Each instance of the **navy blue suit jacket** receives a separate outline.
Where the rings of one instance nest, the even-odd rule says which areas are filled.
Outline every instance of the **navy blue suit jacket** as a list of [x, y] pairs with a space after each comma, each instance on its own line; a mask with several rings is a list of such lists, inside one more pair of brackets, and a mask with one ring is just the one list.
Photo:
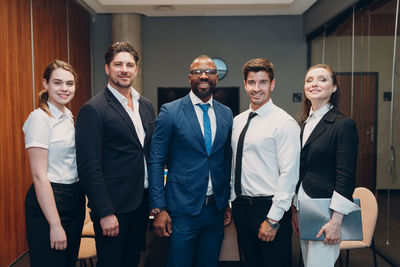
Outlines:
[[[230, 191], [231, 143], [231, 135], [233, 119], [231, 110], [217, 101], [213, 100], [213, 106], [216, 118], [216, 131], [210, 155], [207, 154], [203, 135], [189, 94], [180, 99], [163, 105], [157, 119], [151, 145], [149, 165], [149, 174], [150, 204], [151, 208], [167, 207], [168, 211], [192, 215], [196, 215], [200, 213], [205, 200], [210, 172], [211, 172], [212, 184], [217, 207], [221, 210], [227, 207]], [[164, 167], [166, 163], [168, 167], [168, 174], [165, 189], [164, 186]]]
[[146, 135], [143, 148], [140, 142], [131, 119], [125, 109], [107, 87], [103, 92], [94, 97], [82, 106], [76, 119], [76, 145], [78, 173], [81, 185], [89, 200], [88, 204], [94, 216], [99, 219], [108, 215], [134, 211], [142, 201], [144, 189], [144, 156], [148, 158], [150, 147], [151, 136], [154, 129], [154, 122], [155, 116], [153, 107], [150, 101], [143, 97], [139, 98], [139, 112]]

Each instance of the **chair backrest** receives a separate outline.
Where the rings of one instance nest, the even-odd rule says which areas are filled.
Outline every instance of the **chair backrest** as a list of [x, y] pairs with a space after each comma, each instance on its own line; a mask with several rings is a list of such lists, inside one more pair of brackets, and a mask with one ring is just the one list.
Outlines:
[[363, 238], [363, 242], [369, 247], [371, 244], [376, 224], [378, 212], [378, 208], [376, 199], [373, 193], [369, 189], [362, 187], [357, 187], [354, 192], [353, 198], [359, 198], [360, 200], [362, 219]]

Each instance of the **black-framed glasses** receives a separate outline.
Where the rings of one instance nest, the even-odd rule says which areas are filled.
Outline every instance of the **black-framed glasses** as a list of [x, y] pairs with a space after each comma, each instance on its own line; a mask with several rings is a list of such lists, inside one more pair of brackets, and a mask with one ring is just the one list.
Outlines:
[[190, 71], [190, 74], [197, 76], [201, 76], [204, 72], [207, 76], [212, 76], [217, 74], [217, 70], [215, 69], [194, 69]]

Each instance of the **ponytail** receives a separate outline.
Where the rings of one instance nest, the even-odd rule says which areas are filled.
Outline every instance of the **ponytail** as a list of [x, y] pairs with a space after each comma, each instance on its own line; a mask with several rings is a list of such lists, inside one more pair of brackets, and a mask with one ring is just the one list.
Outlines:
[[48, 91], [44, 89], [45, 90], [41, 90], [38, 95], [39, 96], [38, 103], [39, 108], [43, 110], [45, 112], [50, 116], [52, 116], [50, 112], [49, 107], [47, 103], [49, 95], [48, 96]]

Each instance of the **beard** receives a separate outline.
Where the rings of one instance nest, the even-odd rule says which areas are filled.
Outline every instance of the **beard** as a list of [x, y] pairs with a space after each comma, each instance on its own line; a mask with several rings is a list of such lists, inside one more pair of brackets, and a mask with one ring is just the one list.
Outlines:
[[213, 94], [215, 90], [216, 86], [216, 84], [211, 82], [212, 81], [208, 81], [206, 82], [210, 85], [209, 86], [208, 88], [203, 88], [199, 87], [199, 83], [203, 83], [206, 81], [198, 81], [200, 82], [192, 83], [191, 85], [193, 93], [201, 99], [204, 98], [206, 98]]
[[119, 78], [117, 77], [111, 79], [112, 83], [121, 88], [127, 88], [131, 87], [134, 81], [131, 77], [128, 81], [126, 81], [119, 80]]

